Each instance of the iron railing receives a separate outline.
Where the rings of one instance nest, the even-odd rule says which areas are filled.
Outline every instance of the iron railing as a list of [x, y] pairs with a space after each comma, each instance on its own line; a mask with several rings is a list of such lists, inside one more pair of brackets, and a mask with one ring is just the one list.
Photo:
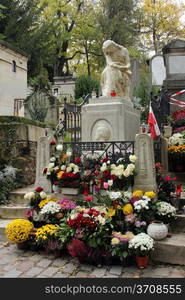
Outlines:
[[88, 156], [90, 154], [96, 154], [97, 158], [100, 159], [107, 157], [111, 162], [111, 163], [124, 159], [125, 163], [129, 161], [129, 156], [134, 154], [134, 141], [112, 141], [110, 142], [64, 142], [63, 147], [64, 145], [64, 151], [71, 151], [73, 157], [80, 157], [84, 158]]

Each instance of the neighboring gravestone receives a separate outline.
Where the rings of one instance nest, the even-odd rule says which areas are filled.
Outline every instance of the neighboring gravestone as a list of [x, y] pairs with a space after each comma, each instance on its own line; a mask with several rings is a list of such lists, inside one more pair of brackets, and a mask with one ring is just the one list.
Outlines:
[[46, 174], [43, 174], [43, 170], [47, 167], [50, 161], [50, 143], [52, 139], [51, 137], [48, 137], [44, 136], [46, 137], [41, 137], [38, 141], [37, 147], [37, 151], [36, 170], [36, 176], [35, 187], [40, 186], [44, 189], [45, 192], [51, 192], [51, 184], [49, 180], [47, 179]]
[[157, 191], [156, 178], [155, 168], [154, 153], [153, 141], [151, 138], [148, 134], [139, 134], [136, 136], [135, 147], [135, 155], [136, 155], [138, 159], [136, 163], [136, 173], [134, 185], [134, 190], [141, 190], [145, 192], [148, 191]]
[[[164, 87], [168, 92], [168, 94], [172, 95], [179, 91], [183, 90], [185, 87], [185, 40], [179, 39], [172, 41], [164, 47], [163, 48], [163, 53], [166, 69], [166, 77], [164, 81], [163, 82]], [[184, 93], [174, 97], [178, 100], [184, 101], [185, 97]], [[180, 107], [171, 105], [170, 109], [171, 111], [172, 112], [176, 110], [180, 109]]]
[[164, 63], [164, 59], [162, 55], [156, 55], [152, 57], [150, 61], [150, 65], [152, 78], [152, 85], [155, 86], [161, 86], [163, 85], [163, 81], [166, 77], [166, 69]]

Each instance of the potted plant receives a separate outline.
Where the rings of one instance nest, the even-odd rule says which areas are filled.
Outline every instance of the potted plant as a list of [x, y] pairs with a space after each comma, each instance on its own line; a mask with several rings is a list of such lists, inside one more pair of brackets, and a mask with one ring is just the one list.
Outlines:
[[164, 201], [159, 201], [161, 202], [157, 202], [156, 205], [157, 210], [156, 211], [156, 219], [157, 219], [165, 223], [165, 224], [169, 224], [170, 223], [176, 219], [176, 208], [174, 207], [170, 204]]
[[128, 249], [130, 250], [131, 254], [135, 255], [136, 259], [136, 263], [139, 268], [144, 268], [148, 265], [149, 257], [149, 252], [154, 249], [154, 241], [148, 234], [144, 233], [140, 233], [132, 238], [129, 242]]
[[13, 241], [11, 242], [16, 243], [18, 248], [21, 249], [27, 249], [28, 244], [27, 243], [30, 238], [32, 232], [34, 228], [34, 227], [33, 223], [27, 220], [21, 219], [17, 219], [15, 220], [14, 220], [7, 225], [5, 230], [6, 234], [8, 240]]

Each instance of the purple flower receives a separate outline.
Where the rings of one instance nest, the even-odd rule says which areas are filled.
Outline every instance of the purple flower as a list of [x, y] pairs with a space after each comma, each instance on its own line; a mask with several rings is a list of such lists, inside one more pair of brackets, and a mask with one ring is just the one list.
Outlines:
[[141, 221], [140, 223], [140, 221], [136, 221], [135, 224], [136, 227], [139, 228], [143, 226], [146, 226], [146, 222], [145, 221]]
[[75, 209], [77, 205], [76, 204], [75, 202], [71, 200], [66, 198], [67, 199], [62, 199], [59, 201], [58, 202], [59, 205], [60, 203], [62, 210], [70, 210]]

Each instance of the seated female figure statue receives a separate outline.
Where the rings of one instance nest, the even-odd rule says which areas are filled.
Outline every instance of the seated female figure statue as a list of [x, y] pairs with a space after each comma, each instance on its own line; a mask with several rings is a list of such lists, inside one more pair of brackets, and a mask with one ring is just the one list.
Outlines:
[[106, 63], [107, 65], [103, 71], [101, 76], [101, 80], [102, 96], [110, 97], [112, 91], [115, 91], [117, 97], [124, 97], [125, 99], [130, 100], [129, 93], [130, 93], [131, 71], [129, 70], [130, 66], [130, 60], [128, 50], [122, 46], [117, 44], [110, 40], [108, 40], [103, 43], [103, 45], [102, 49], [106, 59]]

